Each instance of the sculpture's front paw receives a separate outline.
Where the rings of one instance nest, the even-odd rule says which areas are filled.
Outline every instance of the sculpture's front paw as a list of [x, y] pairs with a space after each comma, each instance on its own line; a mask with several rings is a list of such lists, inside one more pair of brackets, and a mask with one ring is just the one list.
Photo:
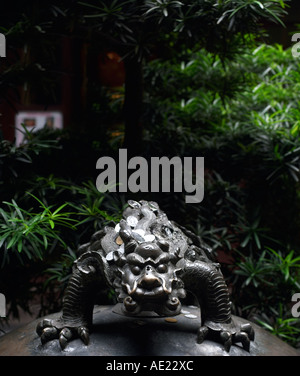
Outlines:
[[76, 326], [70, 325], [61, 319], [55, 320], [46, 319], [42, 319], [37, 326], [36, 330], [37, 334], [41, 337], [42, 344], [54, 339], [59, 339], [59, 342], [62, 349], [64, 349], [69, 341], [79, 337], [84, 343], [84, 344], [88, 345], [89, 339], [89, 332], [87, 327], [83, 325]]
[[197, 342], [200, 344], [206, 339], [218, 337], [219, 341], [224, 345], [224, 348], [228, 353], [232, 344], [241, 343], [244, 349], [249, 352], [250, 348], [250, 341], [254, 341], [254, 331], [250, 323], [243, 324], [238, 327], [231, 319], [231, 323], [215, 323], [211, 321], [205, 322], [205, 325], [199, 328], [198, 333]]

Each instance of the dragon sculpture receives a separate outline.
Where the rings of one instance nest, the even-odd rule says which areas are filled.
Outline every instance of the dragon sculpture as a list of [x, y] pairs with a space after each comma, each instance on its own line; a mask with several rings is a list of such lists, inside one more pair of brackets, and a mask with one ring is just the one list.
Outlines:
[[123, 314], [130, 316], [137, 316], [144, 311], [151, 311], [161, 316], [175, 316], [181, 312], [181, 299], [186, 296], [186, 291], [190, 291], [197, 297], [201, 311], [201, 323], [197, 335], [197, 342], [201, 343], [206, 338], [211, 338], [223, 343], [225, 350], [229, 351], [232, 344], [240, 343], [247, 352], [250, 348], [250, 341], [254, 339], [254, 331], [250, 323], [237, 326], [231, 314], [231, 304], [228, 289], [220, 269], [220, 265], [216, 263], [211, 249], [196, 235], [183, 227], [168, 219], [166, 215], [155, 202], [139, 201], [130, 200], [123, 214], [123, 218], [116, 226], [104, 228], [93, 235], [89, 243], [83, 245], [78, 249], [79, 258], [74, 262], [73, 269], [64, 297], [62, 315], [58, 320], [43, 319], [37, 326], [37, 332], [43, 343], [58, 337], [62, 350], [71, 339], [80, 337], [87, 346], [89, 339], [89, 332], [92, 327], [94, 300], [97, 288], [103, 286], [103, 280], [115, 290], [119, 302], [121, 303]]

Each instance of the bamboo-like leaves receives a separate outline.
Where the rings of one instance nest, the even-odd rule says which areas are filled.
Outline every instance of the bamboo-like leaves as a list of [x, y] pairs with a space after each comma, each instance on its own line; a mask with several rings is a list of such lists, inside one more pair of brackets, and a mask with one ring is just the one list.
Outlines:
[[13, 200], [10, 202], [4, 202], [8, 209], [0, 208], [0, 214], [2, 218], [2, 223], [0, 223], [0, 249], [15, 251], [19, 253], [25, 253], [29, 259], [36, 258], [42, 259], [44, 250], [48, 249], [50, 241], [57, 241], [66, 248], [66, 245], [60, 235], [60, 230], [63, 228], [76, 229], [76, 220], [71, 217], [73, 213], [64, 210], [67, 205], [66, 203], [53, 210], [53, 207], [47, 207], [40, 199], [29, 193], [40, 205], [41, 212], [36, 213], [31, 210], [26, 210], [18, 206], [17, 202]]

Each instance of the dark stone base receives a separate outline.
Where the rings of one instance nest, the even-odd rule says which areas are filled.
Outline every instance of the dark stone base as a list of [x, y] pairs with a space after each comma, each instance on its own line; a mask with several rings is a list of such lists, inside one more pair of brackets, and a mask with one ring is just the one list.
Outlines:
[[[127, 317], [113, 312], [113, 306], [96, 306], [94, 310], [94, 321], [93, 331], [90, 335], [90, 343], [86, 347], [79, 338], [70, 342], [63, 352], [60, 348], [58, 340], [53, 340], [43, 345], [35, 331], [37, 323], [42, 319], [36, 320], [7, 334], [0, 338], [0, 356], [14, 356], [18, 355], [29, 356], [300, 356], [298, 351], [263, 329], [254, 324], [255, 340], [251, 342], [250, 353], [246, 352], [241, 346], [233, 345], [228, 354], [221, 344], [207, 340], [200, 344], [196, 344], [196, 335], [200, 320], [198, 308], [192, 307], [183, 307], [184, 313], [171, 318], [161, 317]], [[59, 318], [60, 312], [47, 316], [49, 318]], [[235, 317], [237, 322], [246, 323], [244, 319]]]

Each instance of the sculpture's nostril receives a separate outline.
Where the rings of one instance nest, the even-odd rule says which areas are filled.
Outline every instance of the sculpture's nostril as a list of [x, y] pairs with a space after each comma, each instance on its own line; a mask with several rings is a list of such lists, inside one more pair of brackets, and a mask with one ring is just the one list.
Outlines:
[[[149, 290], [162, 285], [160, 281], [154, 274], [150, 273], [147, 274], [146, 273], [141, 282], [141, 286], [144, 288]], [[150, 268], [151, 270], [151, 267]]]

